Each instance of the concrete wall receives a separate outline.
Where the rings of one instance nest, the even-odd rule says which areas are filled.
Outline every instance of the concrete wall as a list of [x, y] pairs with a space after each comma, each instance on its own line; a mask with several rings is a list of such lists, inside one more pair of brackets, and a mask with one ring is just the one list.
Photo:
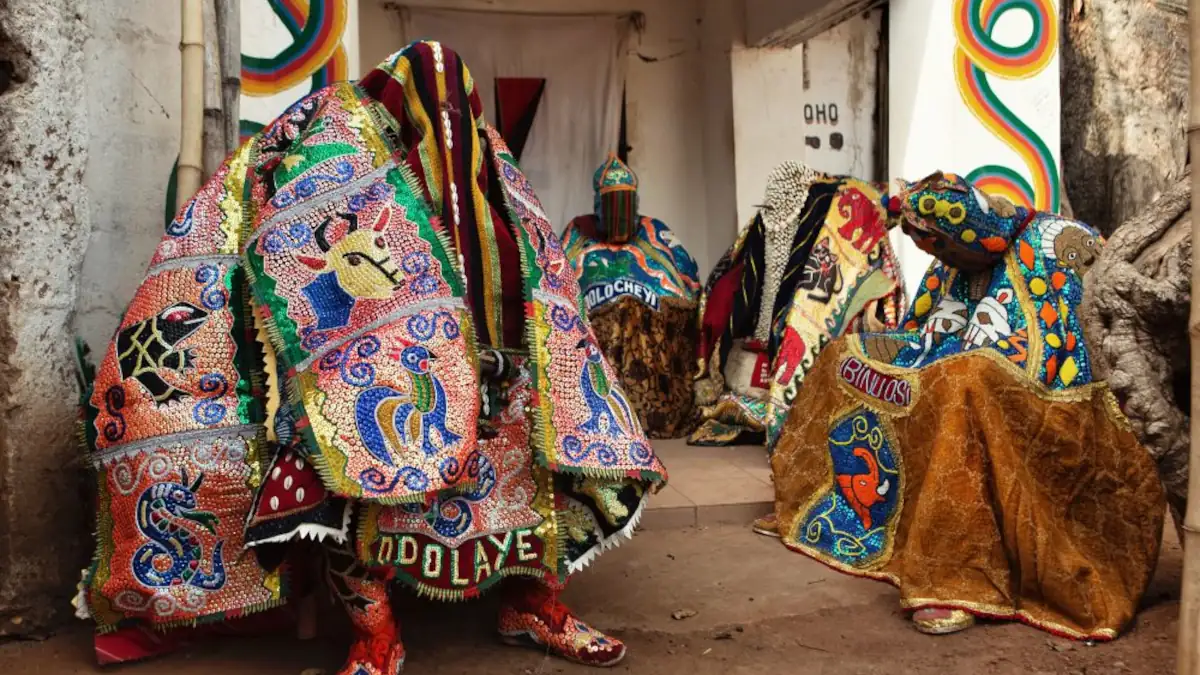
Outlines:
[[[378, 0], [360, 0], [360, 58], [367, 69], [403, 45], [399, 18], [394, 9], [395, 4], [465, 10], [547, 13], [621, 13], [639, 11], [645, 14], [645, 31], [632, 39], [627, 84], [628, 133], [631, 165], [639, 177], [642, 211], [661, 219], [673, 229], [704, 270], [711, 266], [733, 238], [733, 155], [729, 90], [719, 73], [709, 75], [709, 69], [728, 69], [725, 46], [701, 49], [705, 12], [733, 14], [739, 0], [575, 0], [568, 5], [558, 0], [414, 0], [386, 5]], [[720, 182], [707, 172], [715, 169], [726, 179]], [[556, 230], [566, 224], [554, 223]]]
[[87, 553], [82, 480], [74, 437], [76, 391], [70, 325], [78, 294], [81, 263], [91, 224], [85, 170], [89, 157], [89, 117], [79, 106], [92, 92], [86, 50], [89, 19], [96, 8], [65, 0], [10, 0], [0, 3], [0, 168], [0, 636], [42, 634], [57, 618], [69, 613], [68, 599]]
[[766, 178], [772, 169], [785, 160], [798, 160], [827, 173], [844, 174], [870, 179], [875, 177], [877, 61], [880, 42], [881, 12], [875, 11], [857, 16], [803, 44], [790, 48], [734, 48], [732, 58], [738, 225], [745, 226], [755, 213], [754, 205], [762, 202]]
[[89, 211], [94, 227], [86, 254], [75, 328], [97, 352], [104, 349], [140, 279], [163, 231], [168, 181], [179, 147], [180, 66], [179, 37], [179, 4], [154, 0], [94, 0], [87, 17], [93, 33], [84, 46], [87, 92], [82, 101], [91, 149], [85, 180], [91, 197]]
[[746, 43], [753, 46], [768, 46], [789, 47], [811, 40], [851, 17], [883, 4], [887, 0], [789, 0], [785, 2], [778, 0], [745, 0]]

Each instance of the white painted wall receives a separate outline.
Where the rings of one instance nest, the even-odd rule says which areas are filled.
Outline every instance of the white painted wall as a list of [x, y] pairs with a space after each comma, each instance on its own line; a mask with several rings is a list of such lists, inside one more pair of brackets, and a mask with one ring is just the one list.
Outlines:
[[[1029, 181], [1032, 177], [1031, 169], [1015, 151], [991, 133], [965, 104], [955, 80], [954, 61], [957, 45], [951, 1], [947, 0], [891, 0], [889, 20], [889, 176], [915, 180], [940, 170], [966, 175], [982, 165], [997, 164], [1015, 170]], [[988, 78], [1000, 100], [1039, 135], [1053, 153], [1055, 165], [1060, 164], [1060, 105], [1058, 56], [1056, 50], [1045, 70], [1024, 79]], [[911, 298], [931, 257], [917, 249], [908, 238], [895, 230], [892, 234], [903, 268], [905, 280]], [[1003, 45], [1017, 46], [1029, 39], [1033, 25], [1026, 14], [1014, 10], [999, 17], [993, 37]], [[1034, 0], [1038, 4], [1058, 8], [1058, 0]]]
[[734, 48], [732, 58], [738, 225], [747, 225], [762, 199], [767, 176], [774, 167], [786, 160], [797, 160], [826, 173], [850, 175], [866, 179], [875, 178], [877, 60], [880, 41], [880, 11], [854, 17], [805, 44], [790, 48]]
[[[732, 12], [740, 0], [573, 0], [568, 6], [560, 0], [411, 0], [394, 4], [466, 10], [538, 13], [609, 13], [644, 12], [646, 30], [631, 41], [628, 70], [627, 92], [630, 163], [639, 178], [642, 211], [663, 220], [672, 228], [705, 271], [712, 266], [733, 238], [733, 155], [729, 87], [721, 91], [721, 78], [706, 75], [706, 68], [728, 68], [726, 50], [702, 52], [702, 23], [706, 12]], [[399, 16], [378, 0], [360, 0], [360, 54], [365, 69], [404, 46]], [[711, 180], [713, 166], [725, 176], [725, 181]], [[590, 182], [590, 174], [579, 179]], [[566, 223], [554, 223], [560, 230]]]
[[167, 182], [179, 148], [180, 63], [179, 50], [179, 4], [157, 0], [95, 0], [89, 4], [90, 38], [81, 46], [85, 53], [87, 93], [80, 112], [88, 117], [90, 152], [83, 182], [89, 193], [89, 210], [94, 227], [84, 259], [80, 295], [76, 306], [75, 329], [97, 351], [107, 344], [163, 232]]

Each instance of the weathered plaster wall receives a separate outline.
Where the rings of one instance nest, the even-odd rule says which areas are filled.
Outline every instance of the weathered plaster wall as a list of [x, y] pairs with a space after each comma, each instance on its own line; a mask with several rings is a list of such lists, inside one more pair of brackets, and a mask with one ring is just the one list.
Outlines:
[[73, 430], [76, 395], [70, 326], [78, 291], [81, 261], [92, 225], [84, 177], [89, 154], [87, 118], [77, 109], [87, 92], [84, 54], [79, 48], [88, 34], [82, 4], [66, 0], [9, 0], [0, 4], [0, 414], [0, 636], [40, 633], [69, 608], [68, 601], [85, 553], [81, 481]]
[[877, 61], [880, 42], [881, 12], [875, 11], [858, 15], [803, 44], [790, 48], [765, 47], [759, 48], [734, 47], [732, 58], [738, 224], [747, 225], [762, 200], [767, 176], [774, 167], [786, 160], [801, 161], [820, 171], [875, 179]]

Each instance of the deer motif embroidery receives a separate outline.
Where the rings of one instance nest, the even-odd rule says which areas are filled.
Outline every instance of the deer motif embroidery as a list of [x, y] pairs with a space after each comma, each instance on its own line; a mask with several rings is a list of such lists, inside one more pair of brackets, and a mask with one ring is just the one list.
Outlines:
[[391, 208], [384, 208], [371, 228], [359, 228], [357, 214], [351, 213], [338, 214], [347, 224], [344, 234], [336, 241], [330, 242], [329, 229], [334, 217], [327, 218], [314, 230], [315, 240], [324, 256], [320, 258], [296, 253], [295, 258], [317, 274], [316, 279], [301, 289], [311, 305], [318, 319], [317, 331], [345, 327], [349, 322], [351, 312], [358, 299], [389, 299], [404, 280], [404, 275], [393, 261], [383, 235], [391, 220]]

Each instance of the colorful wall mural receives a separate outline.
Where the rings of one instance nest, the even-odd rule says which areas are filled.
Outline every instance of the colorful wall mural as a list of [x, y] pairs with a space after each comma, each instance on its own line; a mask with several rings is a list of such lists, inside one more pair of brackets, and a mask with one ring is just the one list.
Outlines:
[[249, 137], [298, 98], [327, 85], [350, 78], [356, 31], [349, 31], [355, 0], [242, 0], [242, 71], [241, 126], [243, 139]]
[[[240, 134], [243, 142], [285, 110], [287, 106], [307, 94], [328, 85], [357, 75], [357, 30], [350, 29], [356, 25], [357, 0], [242, 0], [240, 21], [243, 52], [241, 61]], [[163, 224], [169, 224], [175, 215], [175, 171], [174, 166], [167, 182]]]
[[[1059, 26], [1053, 0], [955, 0], [953, 21], [957, 47], [954, 57], [956, 81], [963, 103], [986, 128], [1019, 155], [1026, 170], [1025, 174], [1006, 165], [990, 163], [974, 168], [967, 177], [989, 192], [1002, 194], [1017, 203], [1043, 210], [1058, 211], [1061, 191], [1056, 154], [1030, 125], [1008, 107], [991, 85], [990, 76], [1014, 80], [1028, 80], [1044, 72], [1055, 58], [1058, 44]], [[1032, 23], [1024, 42], [1001, 42], [995, 35], [1001, 19], [1007, 12], [1024, 12]]]
[[[1051, 211], [1059, 211], [1061, 194], [1060, 169], [1059, 0], [891, 0], [889, 6], [888, 175], [914, 180], [939, 169], [964, 175], [990, 192], [1007, 197], [1015, 203]], [[899, 233], [893, 236], [911, 295], [930, 259]]]

